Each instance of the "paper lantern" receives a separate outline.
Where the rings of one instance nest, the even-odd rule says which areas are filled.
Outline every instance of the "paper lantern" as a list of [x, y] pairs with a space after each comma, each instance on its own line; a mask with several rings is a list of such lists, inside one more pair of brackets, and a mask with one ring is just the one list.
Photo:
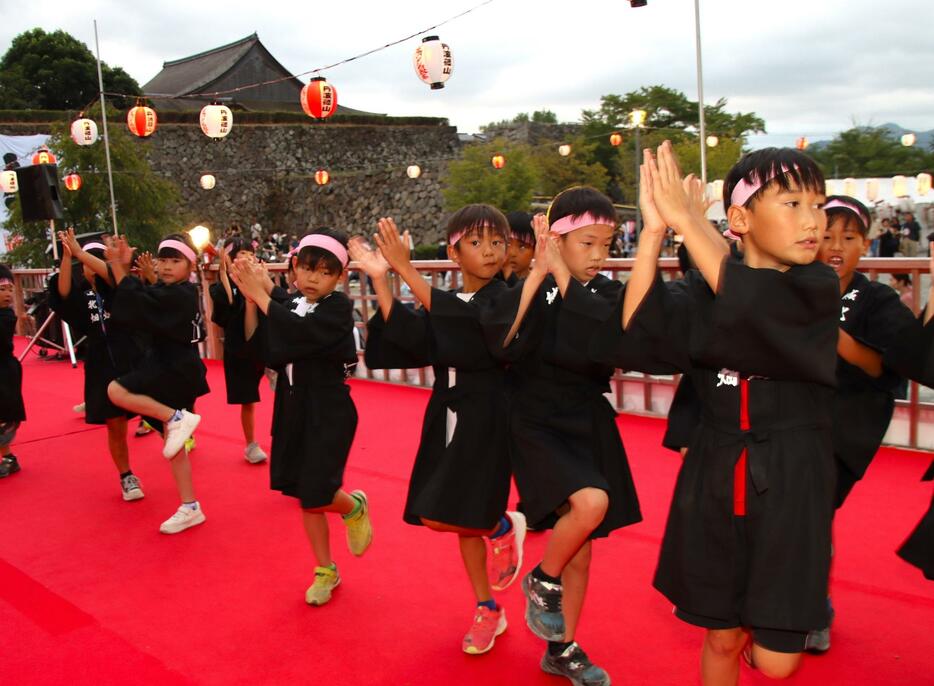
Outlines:
[[865, 196], [870, 202], [874, 202], [877, 198], [879, 194], [879, 179], [868, 179], [866, 182], [866, 189]]
[[70, 131], [71, 137], [75, 144], [82, 146], [90, 146], [98, 140], [98, 128], [96, 124], [93, 120], [85, 118], [79, 118], [72, 123]]
[[314, 179], [318, 185], [323, 186], [329, 183], [330, 177], [329, 173], [326, 170], [320, 169], [315, 173]]
[[851, 197], [855, 197], [856, 193], [856, 180], [853, 178], [846, 178], [843, 183], [843, 194]]
[[825, 195], [836, 195], [836, 184], [830, 180], [825, 180]]
[[0, 190], [4, 193], [16, 193], [18, 190], [18, 179], [15, 171], [4, 171], [0, 173]]
[[647, 111], [639, 109], [631, 111], [629, 116], [632, 126], [637, 127], [642, 127], [646, 121], [647, 115]]
[[67, 175], [63, 178], [63, 182], [66, 189], [73, 192], [79, 190], [82, 185], [82, 178], [76, 173], [72, 173]]
[[622, 143], [623, 138], [621, 134], [614, 132], [609, 137], [609, 141], [612, 146], [617, 147]]
[[492, 166], [496, 169], [502, 169], [505, 165], [506, 161], [504, 156], [501, 154], [496, 154], [491, 158], [491, 162]]
[[565, 157], [570, 155], [572, 149], [571, 145], [567, 144], [563, 144], [558, 147], [558, 154]]
[[416, 165], [411, 165], [407, 167], [406, 173], [410, 179], [415, 179], [419, 178], [422, 172], [420, 166]]
[[147, 106], [137, 105], [130, 109], [127, 114], [127, 124], [130, 132], [139, 137], [148, 137], [157, 129], [157, 116], [155, 110]]
[[917, 177], [917, 195], [924, 196], [932, 190], [932, 175], [928, 173], [920, 173]]
[[438, 36], [430, 36], [423, 39], [422, 43], [416, 48], [413, 58], [413, 64], [418, 77], [424, 82], [430, 85], [431, 89], [440, 89], [444, 87], [444, 83], [450, 78], [453, 70], [453, 62], [451, 50], [447, 44], [441, 42]]
[[32, 165], [47, 164], [56, 164], [57, 162], [55, 155], [46, 147], [42, 145], [32, 157]]
[[807, 149], [809, 145], [809, 140], [805, 137], [802, 136], [797, 139], [795, 143], [795, 146], [797, 149], [802, 151]]
[[200, 177], [200, 186], [206, 190], [210, 190], [214, 188], [216, 184], [216, 180], [214, 176], [210, 174], [205, 174]]
[[197, 225], [187, 232], [197, 250], [202, 251], [211, 241], [210, 234], [210, 230], [206, 227], [202, 225]]
[[337, 110], [337, 90], [323, 77], [316, 77], [303, 87], [300, 96], [301, 107], [308, 116], [319, 119], [329, 118]]
[[898, 175], [893, 177], [893, 194], [897, 197], [906, 197], [909, 195], [906, 176]]
[[201, 128], [204, 134], [211, 138], [218, 139], [225, 137], [230, 133], [233, 122], [233, 118], [231, 110], [224, 105], [212, 104], [206, 106], [201, 110], [200, 119]]
[[710, 200], [719, 201], [723, 199], [723, 194], [724, 180], [716, 180], [708, 184], [708, 195]]
[[917, 139], [915, 133], [907, 133], [902, 135], [900, 139], [902, 146], [909, 147], [914, 145]]
[[706, 143], [708, 147], [715, 147], [719, 144], [719, 139], [716, 135], [711, 135], [706, 137]]

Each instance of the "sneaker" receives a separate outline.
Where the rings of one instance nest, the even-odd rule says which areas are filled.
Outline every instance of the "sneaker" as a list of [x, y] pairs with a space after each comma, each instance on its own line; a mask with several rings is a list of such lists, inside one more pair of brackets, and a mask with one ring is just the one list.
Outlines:
[[182, 504], [170, 518], [161, 524], [160, 528], [160, 532], [167, 534], [173, 534], [178, 533], [186, 529], [203, 523], [206, 518], [199, 503], [198, 509], [191, 509]]
[[267, 460], [267, 455], [256, 442], [252, 442], [244, 449], [245, 460], [252, 464], [258, 464]]
[[322, 605], [328, 602], [331, 598], [333, 590], [340, 585], [341, 579], [338, 571], [336, 565], [332, 567], [315, 567], [315, 579], [312, 585], [307, 589], [305, 597], [306, 603], [316, 606]]
[[185, 447], [185, 443], [191, 436], [201, 419], [200, 415], [189, 412], [186, 410], [181, 410], [181, 418], [174, 421], [165, 422], [165, 442], [163, 450], [163, 456], [167, 459], [171, 459]]
[[130, 501], [142, 499], [144, 496], [138, 476], [130, 474], [125, 477], [121, 478], [121, 484], [123, 499], [126, 501]]
[[82, 402], [73, 406], [73, 412], [80, 414], [84, 414], [86, 410], [86, 403]]
[[535, 635], [544, 640], [555, 642], [564, 641], [565, 624], [561, 606], [563, 590], [561, 583], [554, 583], [537, 579], [531, 572], [524, 577], [522, 584], [522, 589], [526, 598], [526, 621], [529, 628]]
[[821, 654], [827, 652], [830, 648], [830, 640], [831, 626], [835, 616], [835, 612], [830, 598], [828, 597], [829, 622], [827, 627], [823, 629], [810, 631], [807, 635], [805, 645], [805, 651], [815, 654]]
[[134, 435], [137, 437], [141, 437], [153, 432], [153, 428], [149, 424], [143, 420], [140, 420]]
[[373, 535], [372, 526], [368, 512], [368, 500], [366, 494], [361, 490], [355, 490], [350, 495], [361, 504], [360, 510], [354, 515], [343, 516], [343, 520], [347, 528], [347, 542], [350, 552], [357, 556], [362, 556], [371, 543]]
[[576, 642], [572, 642], [570, 646], [561, 654], [553, 656], [546, 650], [540, 664], [543, 671], [547, 673], [565, 677], [575, 686], [610, 686], [611, 682], [610, 678], [606, 671], [592, 663], [589, 658]]
[[486, 653], [494, 646], [495, 638], [503, 633], [507, 627], [506, 617], [504, 607], [493, 611], [484, 606], [478, 606], [473, 622], [462, 642], [462, 648], [465, 653], [475, 655]]
[[5, 457], [0, 460], [0, 478], [4, 478], [21, 470], [21, 468], [16, 457], [12, 454]]
[[492, 551], [490, 567], [491, 588], [496, 591], [503, 591], [513, 583], [520, 573], [523, 560], [523, 547], [526, 534], [526, 519], [524, 515], [518, 512], [506, 512], [506, 516], [511, 520], [512, 528], [504, 535], [490, 540]]

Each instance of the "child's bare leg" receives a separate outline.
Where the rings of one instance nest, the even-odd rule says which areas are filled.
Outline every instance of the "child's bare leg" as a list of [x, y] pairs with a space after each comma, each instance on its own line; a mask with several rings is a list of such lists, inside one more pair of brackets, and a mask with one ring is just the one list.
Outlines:
[[540, 569], [546, 574], [555, 577], [561, 577], [563, 570], [586, 542], [591, 534], [602, 522], [609, 504], [608, 497], [605, 491], [595, 488], [584, 488], [572, 494], [568, 499], [570, 510], [559, 519], [547, 544]]
[[561, 576], [563, 589], [562, 608], [565, 621], [565, 636], [564, 641], [569, 642], [573, 641], [581, 613], [589, 579], [589, 573], [592, 551], [592, 542], [588, 539], [565, 567]]
[[195, 493], [192, 479], [191, 464], [186, 450], [182, 449], [170, 461], [173, 477], [175, 481], [179, 496], [183, 503], [191, 503], [196, 501]]
[[753, 643], [752, 650], [752, 660], [757, 670], [772, 679], [783, 679], [792, 676], [800, 665], [803, 653], [784, 653], [773, 651]]
[[333, 559], [331, 555], [329, 537], [329, 529], [326, 515], [321, 512], [305, 509], [302, 514], [304, 527], [318, 566], [327, 567], [333, 564]]
[[255, 405], [251, 403], [241, 405], [241, 423], [244, 437], [247, 445], [248, 445], [254, 442], [254, 427]]
[[130, 471], [129, 460], [129, 454], [127, 440], [127, 419], [125, 416], [106, 420], [108, 436], [108, 444], [111, 457], [117, 470], [121, 474]]
[[460, 551], [468, 577], [478, 602], [490, 601], [493, 597], [487, 570], [487, 556], [486, 543], [482, 537], [462, 534], [458, 536]]
[[108, 397], [113, 404], [138, 414], [155, 418], [167, 423], [173, 417], [176, 408], [171, 408], [159, 402], [148, 396], [131, 393], [116, 381], [112, 381], [108, 386]]
[[701, 656], [701, 669], [702, 685], [707, 686], [735, 686], [739, 683], [740, 663], [740, 655], [747, 640], [747, 634], [741, 627], [722, 630], [707, 630]]

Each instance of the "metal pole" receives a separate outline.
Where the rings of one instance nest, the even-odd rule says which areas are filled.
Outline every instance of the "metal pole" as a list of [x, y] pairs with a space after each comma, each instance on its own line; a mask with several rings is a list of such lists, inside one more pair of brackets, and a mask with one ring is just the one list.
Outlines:
[[640, 136], [639, 132], [641, 127], [638, 124], [635, 128], [635, 187], [636, 193], [634, 203], [636, 207], [636, 238], [640, 234], [642, 226], [641, 208], [639, 203], [640, 185]]
[[110, 152], [109, 143], [108, 129], [102, 72], [97, 24], [96, 20], [94, 20], [95, 41], [97, 54], [97, 69], [100, 93], [101, 110], [103, 125], [103, 132], [110, 198], [112, 219], [114, 235], [118, 235], [117, 219]]
[[706, 146], [706, 133], [704, 103], [703, 77], [701, 41], [699, 0], [694, 0], [695, 10], [696, 56], [697, 81], [700, 137], [700, 146], [701, 178], [706, 187], [707, 179]]

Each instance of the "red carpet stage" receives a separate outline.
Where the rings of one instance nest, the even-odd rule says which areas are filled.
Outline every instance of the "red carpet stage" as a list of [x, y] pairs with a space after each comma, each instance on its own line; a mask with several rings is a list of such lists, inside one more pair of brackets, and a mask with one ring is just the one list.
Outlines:
[[[62, 362], [45, 362], [32, 355], [24, 366], [28, 420], [14, 446], [24, 471], [0, 482], [0, 685], [144, 684], [561, 685], [567, 682], [538, 671], [543, 645], [525, 629], [519, 584], [500, 595], [511, 625], [490, 654], [473, 658], [460, 652], [460, 641], [473, 615], [473, 604], [453, 537], [404, 525], [400, 515], [428, 392], [367, 382], [352, 384], [361, 420], [346, 475], [347, 487], [365, 489], [371, 497], [375, 542], [364, 559], [352, 558], [344, 546], [342, 526], [336, 521], [332, 538], [344, 582], [329, 605], [314, 609], [303, 602], [314, 566], [295, 502], [268, 489], [267, 466], [251, 466], [243, 460], [238, 410], [225, 405], [221, 366], [210, 365], [211, 395], [198, 403], [203, 419], [192, 458], [196, 485], [208, 519], [204, 525], [176, 536], [160, 535], [157, 526], [177, 508], [175, 490], [156, 435], [131, 440], [131, 460], [147, 494], [143, 501], [123, 503], [102, 427], [89, 427], [70, 408], [81, 400], [82, 372]], [[893, 553], [927, 506], [931, 487], [918, 482], [930, 458], [925, 454], [884, 449], [838, 518], [833, 589], [837, 616], [830, 654], [809, 658], [791, 684], [934, 684], [934, 586]], [[646, 520], [597, 544], [589, 598], [578, 640], [618, 684], [696, 684], [701, 632], [673, 619], [669, 603], [649, 586], [679, 458], [660, 447], [661, 421], [624, 416], [619, 423], [631, 460]], [[264, 403], [258, 413], [258, 432], [267, 451], [271, 403], [264, 381]], [[542, 552], [543, 536], [532, 534], [526, 559], [533, 563]], [[743, 684], [762, 684], [767, 680], [744, 668]]]

